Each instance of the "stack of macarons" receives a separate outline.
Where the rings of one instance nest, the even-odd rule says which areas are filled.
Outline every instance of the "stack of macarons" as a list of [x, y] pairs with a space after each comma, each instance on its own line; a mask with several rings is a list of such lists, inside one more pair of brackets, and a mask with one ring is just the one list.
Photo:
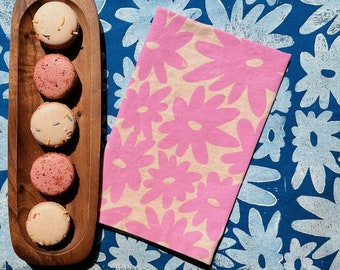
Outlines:
[[33, 186], [48, 199], [39, 203], [32, 208], [28, 214], [26, 225], [27, 232], [32, 241], [42, 246], [57, 245], [65, 239], [69, 231], [71, 218], [65, 207], [58, 203], [53, 199], [66, 193], [74, 182], [76, 171], [70, 156], [60, 151], [56, 152], [55, 149], [65, 145], [70, 141], [77, 127], [76, 118], [72, 110], [65, 101], [75, 90], [79, 79], [76, 69], [71, 60], [60, 51], [71, 46], [78, 34], [79, 26], [77, 15], [73, 9], [66, 3], [57, 1], [50, 1], [42, 5], [35, 13], [32, 23], [36, 36], [42, 46], [54, 51], [46, 54], [36, 62], [33, 72], [33, 81], [36, 89], [42, 97], [43, 101], [36, 109], [31, 116], [30, 126], [31, 132], [36, 142], [49, 150], [35, 159], [31, 167], [30, 176]]

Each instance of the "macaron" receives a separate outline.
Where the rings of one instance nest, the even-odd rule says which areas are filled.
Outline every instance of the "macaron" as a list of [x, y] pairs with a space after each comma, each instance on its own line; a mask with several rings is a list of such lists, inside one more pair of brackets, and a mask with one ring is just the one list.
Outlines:
[[56, 100], [63, 99], [69, 96], [75, 88], [77, 84], [78, 80], [78, 76], [75, 68], [73, 64], [69, 58], [61, 54], [57, 53], [52, 53], [46, 55], [39, 59], [39, 60], [35, 65], [33, 73], [33, 81], [36, 88], [42, 96], [48, 99], [52, 100]]
[[28, 234], [32, 241], [42, 246], [50, 246], [58, 244], [62, 242], [67, 236], [70, 230], [70, 216], [66, 209], [61, 205], [57, 203], [49, 201], [45, 201], [47, 202], [42, 202], [34, 206], [30, 211], [27, 218], [26, 223], [26, 230]]
[[44, 102], [34, 111], [31, 117], [30, 122], [30, 129], [33, 136], [38, 143], [44, 146], [54, 148], [62, 146], [69, 142], [73, 136], [76, 129], [76, 120], [75, 116], [70, 108], [65, 104], [58, 102]]
[[48, 48], [57, 50], [62, 49], [68, 48], [73, 42], [75, 38], [78, 34], [79, 27], [78, 18], [76, 12], [67, 4], [63, 2], [57, 1], [51, 1], [42, 5], [36, 12], [32, 21], [34, 30], [37, 38], [42, 44]]
[[61, 195], [62, 194], [69, 189], [73, 182], [75, 177], [75, 170], [74, 166], [69, 157], [64, 154], [55, 152], [50, 152], [42, 155], [37, 158], [33, 163], [31, 167], [30, 173], [30, 177], [33, 184], [40, 192], [46, 195], [53, 196]]

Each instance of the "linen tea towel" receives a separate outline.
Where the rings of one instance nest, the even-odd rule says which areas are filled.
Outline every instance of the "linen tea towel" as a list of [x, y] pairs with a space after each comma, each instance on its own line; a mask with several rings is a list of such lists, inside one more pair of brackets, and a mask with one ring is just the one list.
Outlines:
[[273, 49], [229, 34], [163, 9], [158, 8], [154, 19], [106, 146], [104, 153], [102, 199], [99, 221], [104, 224], [155, 243], [210, 265], [219, 241], [222, 236], [238, 192], [262, 129], [273, 102], [289, 60], [289, 55]]

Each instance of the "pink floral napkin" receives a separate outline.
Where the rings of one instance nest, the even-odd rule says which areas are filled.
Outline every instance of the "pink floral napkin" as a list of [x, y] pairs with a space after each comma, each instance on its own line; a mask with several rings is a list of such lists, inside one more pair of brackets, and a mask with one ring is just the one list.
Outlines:
[[155, 243], [210, 265], [219, 240], [222, 236], [238, 192], [264, 124], [278, 89], [290, 57], [288, 54], [245, 40], [163, 9], [158, 9], [134, 72], [107, 144], [104, 155], [103, 168], [103, 185], [100, 218], [101, 223]]

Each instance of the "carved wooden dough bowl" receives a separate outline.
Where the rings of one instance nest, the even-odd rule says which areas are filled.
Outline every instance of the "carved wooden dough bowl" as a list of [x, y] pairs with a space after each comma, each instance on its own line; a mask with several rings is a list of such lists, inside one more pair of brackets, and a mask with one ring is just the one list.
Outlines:
[[[49, 1], [37, 0], [17, 0], [14, 7], [11, 27], [9, 101], [8, 138], [8, 193], [10, 230], [13, 247], [18, 256], [30, 264], [37, 265], [69, 265], [77, 263], [85, 259], [91, 252], [97, 223], [100, 159], [101, 121], [101, 73], [99, 24], [97, 10], [93, 0], [70, 0], [66, 2], [77, 12], [80, 25], [79, 35], [73, 44], [67, 49], [61, 52], [69, 57], [74, 64], [79, 75], [80, 83], [72, 97], [63, 101], [70, 107], [77, 117], [78, 127], [75, 137], [67, 145], [57, 149], [47, 149], [39, 145], [34, 139], [30, 131], [30, 117], [36, 108], [45, 101], [34, 87], [32, 74], [35, 63], [44, 55], [51, 52], [42, 46], [36, 38], [33, 30], [32, 21], [35, 12], [40, 6]], [[52, 248], [44, 248], [32, 242], [27, 234], [25, 226], [26, 219], [30, 210], [36, 203], [53, 199], [65, 206], [72, 218], [72, 230], [68, 239], [62, 245]], [[74, 162], [77, 174], [75, 184], [69, 192], [59, 198], [48, 198], [39, 193], [31, 183], [29, 175], [32, 162], [40, 155], [49, 151], [59, 151], [69, 155]]]

